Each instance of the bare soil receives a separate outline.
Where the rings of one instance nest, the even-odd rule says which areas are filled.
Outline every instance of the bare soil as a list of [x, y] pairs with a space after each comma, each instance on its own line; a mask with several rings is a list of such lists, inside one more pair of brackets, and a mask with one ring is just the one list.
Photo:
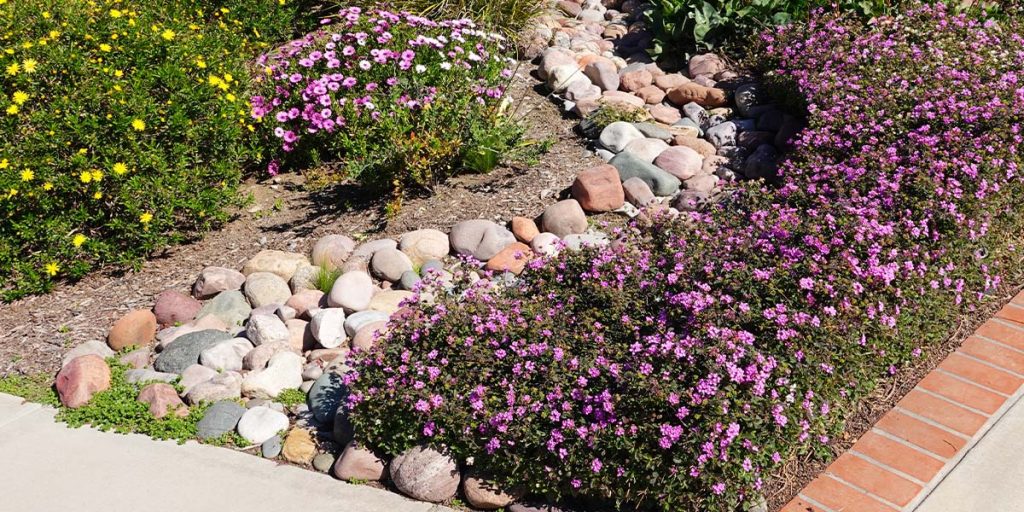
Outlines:
[[475, 218], [508, 221], [514, 216], [536, 217], [572, 182], [578, 169], [602, 162], [583, 148], [583, 141], [573, 132], [574, 122], [563, 115], [555, 104], [533, 90], [536, 80], [528, 75], [535, 67], [524, 63], [513, 82], [514, 115], [526, 123], [525, 141], [551, 142], [551, 149], [528, 162], [506, 163], [489, 173], [460, 175], [434, 190], [434, 194], [407, 198], [398, 215], [388, 221], [383, 215], [384, 199], [370, 196], [354, 185], [338, 185], [315, 193], [306, 188], [304, 176], [290, 173], [270, 180], [249, 179], [241, 190], [252, 199], [247, 206], [238, 209], [229, 223], [189, 244], [172, 247], [154, 254], [136, 270], [105, 268], [74, 283], [60, 283], [53, 292], [0, 305], [0, 377], [10, 374], [55, 373], [66, 350], [89, 340], [105, 340], [108, 329], [115, 319], [133, 309], [151, 307], [154, 295], [169, 288], [187, 293], [199, 272], [209, 264], [239, 269], [248, 258], [264, 249], [307, 252], [318, 237], [339, 232], [358, 240], [391, 237], [419, 228], [436, 228], [445, 230], [458, 221]]

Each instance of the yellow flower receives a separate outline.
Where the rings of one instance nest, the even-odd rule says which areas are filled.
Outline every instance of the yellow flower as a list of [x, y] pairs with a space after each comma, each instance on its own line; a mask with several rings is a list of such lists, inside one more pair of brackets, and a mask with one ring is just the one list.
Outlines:
[[43, 189], [47, 191], [52, 190], [54, 186], [53, 185], [51, 182], [45, 182], [43, 186]]
[[26, 73], [35, 73], [38, 63], [35, 59], [25, 59], [22, 63], [23, 68]]
[[21, 179], [26, 182], [30, 181], [35, 178], [34, 177], [34, 173], [31, 169], [26, 169], [21, 172]]
[[9, 75], [16, 75], [20, 70], [20, 65], [17, 63], [12, 63], [6, 67], [6, 73]]
[[110, 12], [110, 16], [113, 18], [118, 18], [122, 16], [122, 12], [116, 9], [111, 9]]
[[101, 43], [99, 47], [101, 51], [105, 52], [109, 52], [112, 51], [112, 47], [109, 44], [105, 43]]
[[17, 105], [13, 104], [9, 106], [8, 106], [6, 110], [7, 114], [11, 115], [15, 115], [19, 112], [19, 108]]
[[116, 70], [114, 74], [115, 76], [115, 77], [119, 78], [123, 77], [123, 73], [124, 74], [122, 70]]
[[92, 180], [96, 182], [100, 182], [103, 178], [103, 172], [99, 170], [92, 170], [91, 172]]
[[146, 126], [145, 122], [143, 120], [139, 119], [134, 119], [131, 123], [133, 129], [137, 131], [141, 131], [145, 130]]
[[146, 212], [140, 215], [140, 222], [144, 224], [147, 224], [152, 220], [153, 216], [150, 212]]
[[114, 164], [113, 168], [113, 172], [118, 175], [122, 175], [126, 173], [127, 169], [126, 165], [120, 162], [118, 162]]
[[12, 100], [15, 104], [22, 105], [29, 99], [29, 95], [22, 91], [15, 91], [12, 96]]
[[7, 158], [0, 160], [0, 169], [5, 169], [9, 167], [9, 162]]
[[164, 39], [168, 41], [173, 40], [175, 36], [175, 32], [169, 29], [165, 29], [161, 34], [161, 37]]
[[82, 234], [76, 234], [72, 241], [73, 245], [77, 248], [82, 246], [87, 239], [87, 237]]
[[45, 268], [46, 272], [51, 276], [55, 276], [60, 269], [60, 266], [54, 262], [46, 264]]
[[94, 193], [93, 198], [96, 200], [98, 200], [102, 198], [103, 196], [102, 192], [98, 191]]
[[92, 174], [88, 171], [83, 171], [80, 175], [79, 177], [82, 183], [90, 183], [92, 180]]

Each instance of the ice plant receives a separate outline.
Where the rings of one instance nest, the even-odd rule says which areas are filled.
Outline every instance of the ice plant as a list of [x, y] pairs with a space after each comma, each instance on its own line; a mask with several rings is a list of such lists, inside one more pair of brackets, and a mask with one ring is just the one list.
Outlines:
[[623, 243], [534, 262], [517, 283], [502, 286], [456, 278], [456, 287], [433, 290], [434, 299], [393, 320], [390, 333], [371, 351], [354, 355], [349, 408], [357, 438], [392, 455], [418, 442], [441, 444], [505, 484], [539, 496], [583, 497], [614, 502], [627, 509], [731, 510], [760, 492], [782, 462], [799, 453], [822, 450], [842, 427], [845, 414], [882, 378], [948, 335], [954, 319], [999, 285], [1007, 262], [1018, 258], [1024, 182], [1020, 173], [1024, 103], [1024, 32], [1019, 21], [985, 22], [949, 13], [941, 5], [917, 7], [896, 18], [879, 17], [873, 24], [818, 14], [808, 25], [783, 28], [764, 37], [777, 76], [794, 84], [806, 103], [809, 126], [795, 141], [796, 150], [782, 166], [778, 186], [750, 186], [685, 222], [660, 218], [653, 227], [635, 224], [615, 234]]
[[503, 55], [503, 37], [479, 30], [469, 19], [434, 21], [411, 14], [347, 7], [325, 22], [324, 27], [259, 58], [265, 72], [262, 94], [250, 98], [252, 116], [265, 126], [265, 132], [279, 144], [281, 153], [267, 171], [278, 172], [282, 165], [307, 164], [312, 157], [343, 162], [349, 176], [373, 185], [430, 186], [444, 179], [466, 151], [479, 143], [479, 128], [491, 128], [497, 121], [496, 108], [503, 97], [513, 61]]

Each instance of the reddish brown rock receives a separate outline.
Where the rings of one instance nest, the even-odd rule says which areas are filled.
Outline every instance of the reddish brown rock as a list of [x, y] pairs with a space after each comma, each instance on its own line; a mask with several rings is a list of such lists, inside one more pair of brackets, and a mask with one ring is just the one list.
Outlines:
[[534, 221], [531, 219], [523, 217], [513, 217], [511, 224], [511, 229], [513, 233], [518, 240], [527, 244], [531, 242], [534, 237], [540, 233], [539, 229]]
[[701, 106], [713, 108], [727, 105], [727, 100], [725, 91], [715, 88], [708, 87], [692, 82], [690, 82], [675, 88], [668, 92], [667, 98], [676, 105], [684, 105], [691, 102], [695, 102]]
[[667, 149], [658, 155], [653, 162], [656, 166], [668, 172], [681, 180], [687, 180], [697, 175], [701, 170], [703, 163], [702, 157], [693, 149], [683, 146], [675, 146]]
[[348, 444], [335, 463], [333, 469], [336, 477], [343, 480], [378, 481], [384, 477], [385, 465], [384, 461], [370, 450], [357, 444], [353, 441]]
[[576, 199], [584, 210], [594, 212], [610, 211], [621, 207], [625, 199], [618, 172], [612, 165], [603, 164], [581, 171], [577, 176], [571, 188], [572, 197]]
[[150, 344], [155, 340], [157, 325], [157, 320], [154, 314], [148, 310], [136, 310], [126, 314], [114, 323], [108, 334], [108, 345], [114, 350], [120, 350], [129, 346], [145, 346]]
[[89, 402], [95, 393], [109, 389], [111, 384], [111, 375], [110, 370], [103, 358], [93, 353], [76, 358], [63, 367], [57, 375], [55, 385], [62, 404], [70, 408], [77, 408]]
[[488, 261], [485, 268], [494, 272], [508, 271], [517, 274], [521, 273], [530, 259], [533, 253], [529, 246], [521, 242], [516, 242], [501, 250], [498, 254]]
[[638, 90], [635, 94], [642, 99], [648, 104], [653, 105], [661, 103], [666, 94], [662, 89], [654, 85], [649, 85]]
[[668, 91], [691, 81], [688, 78], [678, 73], [674, 73], [672, 74], [666, 74], [654, 77], [654, 85], [667, 92]]
[[725, 70], [725, 64], [720, 57], [714, 54], [710, 54], [696, 55], [690, 59], [688, 67], [689, 75], [693, 77], [704, 75], [714, 75]]
[[646, 103], [640, 98], [627, 92], [621, 91], [613, 91], [609, 90], [603, 92], [599, 103], [606, 104], [614, 104], [638, 107], [643, 107]]
[[297, 318], [309, 319], [309, 314], [310, 309], [327, 307], [327, 303], [324, 299], [324, 292], [313, 289], [308, 289], [300, 291], [289, 298], [285, 304], [295, 310]]
[[202, 304], [197, 300], [189, 296], [174, 290], [165, 290], [156, 296], [153, 312], [159, 325], [166, 326], [189, 322], [195, 318], [196, 314], [200, 311]]
[[620, 85], [621, 89], [632, 92], [637, 91], [652, 84], [653, 82], [653, 75], [646, 69], [635, 69], [637, 70], [628, 71], [620, 75]]
[[149, 412], [156, 418], [161, 419], [171, 412], [180, 417], [188, 416], [189, 411], [178, 395], [176, 390], [172, 385], [165, 383], [154, 383], [148, 385], [141, 390], [138, 397], [138, 401], [149, 405]]
[[377, 339], [384, 335], [387, 330], [387, 321], [375, 321], [367, 324], [361, 327], [355, 334], [352, 339], [352, 349], [368, 350], [373, 347]]
[[646, 206], [655, 200], [655, 196], [646, 182], [637, 177], [632, 177], [622, 183], [625, 197], [630, 203], [638, 207]]
[[680, 111], [674, 107], [662, 104], [658, 104], [650, 107], [649, 110], [652, 118], [662, 124], [671, 125], [682, 118]]

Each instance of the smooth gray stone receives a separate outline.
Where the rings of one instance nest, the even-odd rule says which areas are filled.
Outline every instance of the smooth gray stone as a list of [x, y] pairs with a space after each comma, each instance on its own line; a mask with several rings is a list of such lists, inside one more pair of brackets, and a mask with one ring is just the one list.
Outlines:
[[206, 302], [196, 317], [197, 320], [205, 316], [210, 315], [216, 316], [223, 321], [229, 326], [238, 326], [243, 325], [250, 315], [252, 311], [252, 307], [241, 291], [237, 290], [223, 291], [210, 300]]
[[222, 341], [234, 338], [231, 334], [222, 331], [212, 330], [204, 330], [183, 335], [172, 341], [157, 357], [154, 364], [155, 369], [162, 372], [181, 374], [185, 369], [194, 364], [198, 364], [200, 355], [205, 350], [212, 347]]
[[342, 381], [342, 375], [328, 370], [315, 380], [307, 396], [307, 404], [317, 421], [328, 425], [334, 418], [338, 408], [347, 395], [347, 390]]
[[264, 458], [276, 458], [281, 452], [284, 445], [280, 436], [275, 435], [261, 444], [261, 453]]
[[207, 439], [219, 437], [230, 431], [234, 430], [242, 416], [247, 411], [244, 407], [233, 401], [224, 400], [215, 403], [208, 409], [203, 417], [197, 424], [197, 433], [201, 439]]
[[654, 194], [658, 196], [670, 196], [679, 190], [681, 183], [679, 179], [665, 171], [651, 164], [640, 159], [628, 152], [624, 152], [615, 156], [609, 163], [617, 169], [621, 180], [625, 181], [634, 177], [638, 178], [645, 182]]

